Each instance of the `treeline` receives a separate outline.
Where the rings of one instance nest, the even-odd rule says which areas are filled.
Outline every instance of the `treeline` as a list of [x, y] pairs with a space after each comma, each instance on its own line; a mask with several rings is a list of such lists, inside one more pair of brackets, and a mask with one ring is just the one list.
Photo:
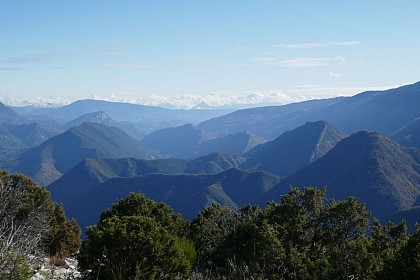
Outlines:
[[62, 206], [53, 203], [47, 190], [34, 184], [28, 177], [21, 175], [10, 175], [0, 170], [0, 279], [30, 279], [32, 273], [30, 264], [35, 256], [55, 256], [61, 258], [77, 254], [79, 265], [87, 279], [122, 279], [267, 279], [420, 279], [420, 228], [411, 236], [405, 223], [396, 224], [390, 223], [383, 225], [371, 218], [365, 207], [352, 197], [339, 201], [326, 198], [326, 190], [314, 188], [292, 189], [277, 202], [270, 201], [264, 209], [250, 205], [234, 210], [215, 204], [202, 210], [192, 222], [186, 221], [165, 204], [153, 201], [138, 193], [116, 202], [110, 210], [103, 212], [97, 225], [88, 228], [87, 237], [80, 248], [80, 230], [75, 220], [67, 220]]
[[0, 279], [19, 280], [29, 279], [33, 273], [30, 264], [36, 257], [45, 256], [58, 257], [60, 258], [69, 256], [78, 252], [81, 242], [80, 240], [81, 232], [79, 227], [75, 220], [67, 220], [62, 205], [54, 204], [50, 198], [49, 192], [44, 188], [37, 185], [29, 178], [21, 174], [9, 175], [4, 171], [0, 171]]
[[255, 206], [247, 205], [236, 211], [214, 204], [200, 212], [192, 222], [185, 221], [165, 204], [155, 202], [140, 194], [132, 194], [128, 197], [115, 203], [111, 210], [103, 212], [97, 225], [89, 228], [79, 255], [79, 265], [87, 277], [91, 276], [95, 279], [420, 279], [420, 229], [412, 235], [408, 234], [406, 223], [396, 224], [390, 223], [383, 225], [371, 218], [364, 205], [358, 203], [355, 198], [338, 201], [325, 198], [326, 189], [308, 188], [301, 190], [292, 187], [289, 193], [281, 197], [280, 202], [269, 202], [263, 210]]

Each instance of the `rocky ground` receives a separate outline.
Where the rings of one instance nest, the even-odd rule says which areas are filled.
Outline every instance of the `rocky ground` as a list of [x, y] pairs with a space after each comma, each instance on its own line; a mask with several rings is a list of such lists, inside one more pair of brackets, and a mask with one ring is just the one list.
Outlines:
[[77, 268], [77, 260], [73, 258], [59, 259], [42, 258], [36, 260], [33, 265], [33, 268], [35, 273], [30, 280], [74, 280], [82, 278], [80, 273]]

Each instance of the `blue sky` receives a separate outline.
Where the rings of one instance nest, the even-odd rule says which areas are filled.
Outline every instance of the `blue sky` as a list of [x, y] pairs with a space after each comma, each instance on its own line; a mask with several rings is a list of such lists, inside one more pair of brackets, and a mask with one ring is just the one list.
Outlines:
[[0, 101], [10, 104], [18, 104], [42, 102], [65, 102], [85, 98], [96, 98], [157, 105], [168, 103], [180, 107], [190, 107], [202, 101], [215, 105], [242, 103], [280, 103], [341, 95], [350, 95], [369, 89], [381, 89], [420, 81], [420, 16], [420, 1], [303, 1], [230, 0], [184, 1], [169, 0], [165, 1], [84, 0], [80, 1], [63, 0], [41, 1], [1, 0], [0, 5]]

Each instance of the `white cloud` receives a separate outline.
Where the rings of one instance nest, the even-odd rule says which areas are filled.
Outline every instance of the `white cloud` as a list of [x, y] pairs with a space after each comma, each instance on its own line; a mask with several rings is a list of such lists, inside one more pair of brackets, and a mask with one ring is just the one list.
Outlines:
[[276, 45], [276, 47], [290, 49], [302, 49], [315, 48], [319, 48], [335, 46], [347, 46], [356, 45], [360, 43], [359, 41], [344, 41], [340, 42], [322, 42], [324, 43], [314, 42], [295, 44], [282, 44]]
[[135, 93], [129, 93], [125, 92], [117, 95], [108, 95], [104, 96], [98, 95], [93, 96], [94, 99], [111, 101], [116, 102], [123, 102], [155, 106], [168, 106], [187, 109], [192, 108], [198, 104], [203, 103], [214, 107], [227, 106], [244, 105], [267, 104], [284, 104], [292, 102], [300, 101], [302, 97], [292, 97], [279, 92], [255, 92], [244, 94], [232, 94], [228, 92], [222, 92], [199, 95], [187, 94], [168, 96], [158, 95], [154, 94], [143, 97], [135, 97]]
[[340, 78], [341, 75], [337, 73], [330, 71], [328, 73], [329, 77], [334, 78]]
[[336, 56], [334, 57], [327, 57], [319, 58], [309, 57], [295, 57], [283, 60], [278, 59], [275, 57], [260, 57], [255, 59], [258, 65], [266, 66], [281, 67], [318, 67], [330, 65], [341, 64], [348, 62], [344, 56]]
[[[95, 95], [77, 99], [81, 99], [87, 98], [91, 99], [147, 105], [154, 106], [172, 107], [186, 109], [192, 108], [200, 103], [204, 103], [214, 107], [229, 106], [234, 107], [238, 105], [242, 105], [242, 107], [251, 107], [269, 105], [279, 105], [308, 100], [313, 99], [327, 98], [339, 96], [351, 96], [369, 90], [385, 90], [391, 88], [395, 88], [401, 85], [373, 87], [328, 87], [320, 85], [304, 85], [282, 90], [264, 91], [249, 92], [244, 93], [218, 92], [198, 95], [194, 94], [185, 94], [168, 96], [153, 94], [139, 97], [137, 93], [133, 92], [119, 92], [118, 94], [104, 95]], [[53, 107], [66, 105], [76, 100], [72, 99], [49, 97], [50, 98], [9, 98], [0, 96], [0, 101], [8, 105], [21, 106], [27, 106], [31, 105], [47, 107]]]
[[50, 107], [56, 107], [63, 106], [69, 104], [74, 101], [76, 101], [74, 99], [70, 99], [57, 97], [49, 97], [45, 98], [39, 97], [19, 98], [15, 98], [5, 97], [1, 96], [3, 97], [0, 97], [1, 102], [11, 106], [21, 106], [19, 107], [28, 106]]

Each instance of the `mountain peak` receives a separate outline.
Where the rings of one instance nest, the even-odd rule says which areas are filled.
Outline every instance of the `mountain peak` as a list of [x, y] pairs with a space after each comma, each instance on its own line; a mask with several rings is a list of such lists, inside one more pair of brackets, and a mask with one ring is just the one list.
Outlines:
[[337, 144], [340, 140], [344, 138], [343, 134], [328, 123], [324, 121], [318, 121], [314, 122], [308, 122], [301, 126], [291, 131], [287, 131], [277, 138], [264, 144], [259, 145], [252, 149], [243, 156], [248, 159], [243, 168], [256, 168], [260, 170], [265, 170], [281, 176], [287, 176], [310, 163], [318, 159], [324, 155]]
[[401, 146], [390, 139], [376, 132], [360, 131], [342, 140], [323, 157], [295, 173], [284, 180], [274, 196], [287, 191], [289, 185], [301, 187], [312, 185], [320, 187], [327, 186], [327, 195], [336, 199], [344, 199], [350, 196], [357, 196], [362, 203], [366, 203], [367, 209], [371, 211], [375, 217], [385, 220], [394, 212], [411, 207], [420, 192], [419, 182], [420, 176], [418, 172], [420, 164], [416, 159], [412, 157], [408, 149]]
[[82, 160], [88, 158], [114, 158], [133, 157], [147, 159], [151, 159], [157, 157], [156, 153], [151, 149], [145, 146], [118, 128], [112, 127], [108, 127], [99, 123], [85, 122], [78, 126], [72, 128], [61, 134], [50, 138], [37, 147], [28, 150], [19, 155], [18, 160], [20, 163], [14, 168], [14, 172], [21, 172], [30, 176], [39, 184], [46, 185], [54, 181]]
[[79, 125], [85, 122], [92, 122], [99, 123], [103, 124], [107, 126], [116, 126], [117, 124], [106, 112], [102, 111], [98, 111], [96, 112], [88, 113], [81, 116], [69, 122], [62, 126], [62, 128], [67, 129], [78, 126]]

